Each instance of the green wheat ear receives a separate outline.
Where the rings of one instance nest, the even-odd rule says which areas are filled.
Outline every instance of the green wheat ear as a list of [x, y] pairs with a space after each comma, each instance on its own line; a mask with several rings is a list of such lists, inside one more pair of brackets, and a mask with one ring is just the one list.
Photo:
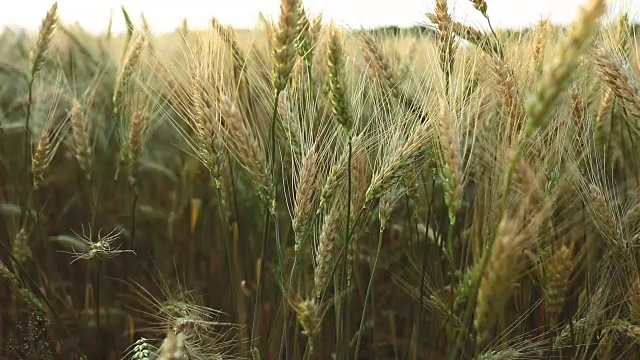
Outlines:
[[337, 31], [333, 28], [329, 41], [328, 47], [327, 64], [329, 76], [329, 95], [332, 106], [332, 110], [336, 120], [347, 134], [351, 135], [354, 123], [351, 113], [345, 87], [345, 80], [343, 76], [343, 49], [341, 41]]
[[300, 8], [298, 0], [282, 0], [280, 8], [281, 12], [279, 21], [278, 28], [275, 34], [273, 54], [273, 85], [277, 95], [284, 90], [290, 81], [291, 75], [295, 60], [296, 50], [296, 38], [299, 33], [299, 12]]
[[34, 78], [40, 70], [44, 61], [46, 53], [50, 45], [58, 20], [57, 10], [58, 4], [56, 1], [48, 12], [43, 20], [37, 37], [36, 46], [32, 62], [31, 77]]
[[572, 76], [580, 61], [580, 56], [590, 44], [596, 30], [599, 18], [603, 15], [606, 9], [606, 2], [602, 0], [591, 0], [586, 6], [581, 9], [579, 17], [570, 27], [568, 36], [559, 44], [557, 55], [541, 75], [534, 92], [525, 103], [525, 108], [529, 121], [528, 129], [529, 133], [545, 125], [550, 118], [561, 94], [568, 89]]

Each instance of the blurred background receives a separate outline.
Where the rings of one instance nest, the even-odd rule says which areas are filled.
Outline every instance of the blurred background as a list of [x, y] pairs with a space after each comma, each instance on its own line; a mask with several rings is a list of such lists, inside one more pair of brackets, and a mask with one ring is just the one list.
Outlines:
[[[207, 27], [212, 16], [216, 17], [221, 23], [238, 28], [250, 28], [257, 25], [260, 13], [269, 18], [277, 18], [280, 2], [276, 0], [246, 0], [222, 1], [182, 0], [177, 2], [167, 1], [155, 1], [151, 7], [148, 1], [138, 0], [108, 0], [87, 2], [83, 0], [60, 0], [58, 12], [61, 19], [68, 24], [79, 23], [86, 31], [102, 33], [107, 28], [111, 11], [115, 14], [113, 21], [113, 31], [118, 32], [125, 30], [125, 23], [119, 13], [119, 7], [124, 6], [132, 16], [137, 18], [143, 13], [155, 31], [166, 32], [174, 30], [186, 18], [192, 28]], [[304, 3], [311, 15], [322, 13], [324, 19], [335, 22], [340, 25], [355, 28], [393, 25], [402, 26], [411, 26], [424, 22], [424, 13], [433, 10], [433, 1], [416, 0], [370, 1], [366, 0], [311, 0]], [[576, 13], [578, 8], [586, 0], [493, 0], [489, 2], [489, 15], [496, 27], [503, 28], [516, 28], [533, 26], [542, 18], [549, 18], [553, 23], [567, 24]], [[40, 14], [46, 13], [53, 2], [48, 0], [22, 0], [14, 3], [0, 12], [0, 26], [12, 25], [33, 30], [40, 26]], [[483, 23], [482, 15], [474, 11], [471, 1], [459, 0], [450, 2], [450, 10], [459, 21], [474, 25]], [[636, 15], [640, 13], [640, 1], [621, 0], [610, 2], [614, 6]]]

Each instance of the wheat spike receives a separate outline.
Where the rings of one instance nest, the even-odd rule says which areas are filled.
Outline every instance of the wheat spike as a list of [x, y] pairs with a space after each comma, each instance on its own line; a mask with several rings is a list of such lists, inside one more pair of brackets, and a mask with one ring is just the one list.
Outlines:
[[549, 20], [544, 19], [539, 22], [534, 31], [533, 46], [533, 54], [532, 59], [535, 70], [539, 69], [543, 59], [545, 55], [545, 49], [547, 44], [547, 40], [549, 32], [550, 24]]
[[317, 335], [320, 331], [321, 321], [321, 309], [314, 300], [303, 300], [294, 304], [294, 308], [298, 321], [302, 328], [302, 332], [308, 339], [310, 355], [314, 353], [314, 341]]
[[311, 223], [313, 219], [314, 211], [314, 204], [316, 197], [316, 188], [318, 184], [318, 172], [319, 166], [315, 148], [312, 147], [303, 158], [296, 191], [295, 205], [293, 217], [293, 226], [295, 234], [295, 247], [297, 252], [302, 242], [306, 240], [310, 232]]
[[553, 327], [558, 324], [562, 308], [564, 304], [567, 292], [570, 282], [570, 277], [572, 273], [574, 265], [574, 250], [573, 245], [569, 246], [563, 245], [547, 260], [545, 272], [546, 276], [545, 289], [545, 307], [551, 323]]
[[342, 208], [338, 202], [331, 207], [327, 215], [325, 216], [321, 231], [317, 248], [315, 252], [314, 284], [313, 297], [319, 301], [329, 282], [332, 262], [334, 253], [333, 251], [334, 245], [340, 234], [340, 220], [342, 216], [341, 210]]
[[54, 34], [58, 19], [57, 9], [59, 4], [56, 1], [49, 10], [44, 18], [40, 27], [32, 60], [31, 77], [34, 78], [40, 70], [44, 61], [46, 53], [49, 47]]
[[572, 23], [567, 36], [559, 45], [555, 59], [546, 67], [537, 83], [536, 89], [525, 103], [525, 109], [529, 120], [528, 133], [546, 124], [552, 113], [553, 108], [562, 92], [568, 89], [572, 74], [579, 64], [579, 57], [589, 44], [595, 32], [599, 18], [606, 11], [606, 4], [604, 0], [590, 0], [580, 11], [578, 19]]
[[[598, 67], [598, 74], [614, 93], [630, 105], [629, 109], [634, 116], [640, 117], [640, 88], [628, 67], [624, 64], [603, 50], [600, 49], [596, 51], [596, 60]], [[638, 131], [638, 125], [631, 124], [636, 131]]]
[[31, 249], [28, 243], [29, 235], [24, 227], [22, 227], [13, 239], [12, 246], [12, 254], [19, 264], [21, 265], [30, 260], [33, 256]]
[[329, 95], [332, 106], [333, 114], [336, 120], [342, 127], [347, 135], [351, 136], [354, 123], [347, 94], [343, 72], [343, 50], [340, 38], [336, 30], [332, 29], [328, 45], [327, 56], [328, 60], [329, 86]]
[[515, 280], [519, 273], [521, 262], [520, 256], [523, 244], [527, 241], [525, 234], [518, 232], [519, 224], [503, 219], [500, 224], [495, 241], [492, 245], [490, 257], [482, 275], [477, 297], [474, 325], [477, 332], [477, 340], [480, 346], [486, 345], [491, 336], [493, 325], [502, 312], [510, 294]]
[[449, 210], [449, 216], [451, 224], [454, 224], [456, 219], [456, 213], [460, 208], [463, 195], [463, 165], [456, 132], [455, 131], [456, 125], [453, 118], [453, 115], [448, 107], [443, 103], [437, 125], [439, 135], [441, 154], [441, 172], [443, 179], [443, 187], [445, 194], [445, 201]]
[[295, 59], [296, 51], [296, 37], [299, 33], [298, 29], [299, 23], [299, 12], [300, 6], [298, 0], [282, 0], [280, 8], [280, 15], [278, 27], [275, 37], [273, 52], [273, 86], [277, 95], [284, 90], [289, 82]]
[[74, 100], [72, 108], [70, 112], [70, 122], [73, 140], [73, 151], [80, 167], [85, 174], [86, 178], [90, 180], [91, 174], [92, 163], [91, 128], [91, 124], [81, 104], [78, 100]]
[[142, 33], [131, 46], [129, 50], [125, 55], [120, 67], [116, 80], [113, 98], [114, 111], [118, 113], [121, 111], [123, 96], [132, 76], [139, 65], [146, 40], [146, 36]]
[[247, 127], [241, 114], [233, 101], [229, 96], [221, 95], [219, 101], [219, 105], [225, 129], [225, 133], [228, 137], [238, 160], [243, 166], [256, 187], [258, 193], [261, 198], [268, 205], [271, 212], [275, 213], [276, 200], [275, 195], [275, 189], [268, 171], [267, 166], [266, 154], [261, 148], [255, 137]]

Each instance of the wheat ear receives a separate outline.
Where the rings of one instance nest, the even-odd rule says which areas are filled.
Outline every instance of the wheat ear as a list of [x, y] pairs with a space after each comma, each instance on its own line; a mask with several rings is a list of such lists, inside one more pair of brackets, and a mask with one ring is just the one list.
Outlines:
[[571, 24], [568, 35], [558, 46], [556, 57], [542, 73], [534, 92], [525, 103], [525, 109], [529, 120], [528, 133], [544, 125], [551, 118], [553, 108], [559, 97], [569, 86], [572, 74], [579, 64], [579, 57], [590, 43], [597, 27], [597, 22], [606, 9], [606, 2], [602, 0], [590, 0], [580, 11], [578, 19]]

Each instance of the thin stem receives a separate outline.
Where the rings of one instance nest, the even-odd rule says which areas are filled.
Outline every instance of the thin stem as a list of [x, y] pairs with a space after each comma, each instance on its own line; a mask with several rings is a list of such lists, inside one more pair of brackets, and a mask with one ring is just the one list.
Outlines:
[[94, 312], [96, 325], [96, 342], [99, 353], [103, 353], [102, 341], [101, 336], [100, 313], [100, 281], [102, 266], [102, 261], [98, 260], [97, 264], [97, 268], [95, 276], [95, 308]]
[[470, 299], [465, 310], [463, 327], [459, 333], [453, 350], [450, 354], [449, 359], [454, 360], [458, 358], [467, 334], [468, 329], [471, 324], [472, 313], [474, 308], [475, 302], [480, 285], [482, 275], [488, 263], [492, 249], [491, 245], [497, 236], [497, 228], [505, 213], [508, 202], [508, 190], [510, 187], [513, 176], [514, 169], [516, 164], [522, 155], [527, 141], [536, 129], [530, 126], [524, 138], [520, 143], [509, 165], [507, 172], [503, 190], [504, 197], [497, 217], [498, 221], [491, 237], [491, 241], [486, 248], [485, 253], [482, 258], [478, 274], [473, 281], [470, 294]]
[[[238, 318], [240, 313], [239, 309], [240, 305], [236, 298], [239, 297], [237, 290], [236, 282], [237, 280], [236, 273], [233, 268], [233, 260], [231, 253], [233, 244], [232, 246], [230, 240], [233, 236], [232, 231], [230, 223], [228, 227], [224, 227], [227, 229], [227, 236], [225, 236], [225, 249], [228, 265], [230, 277], [231, 282], [232, 298], [233, 303], [237, 305], [236, 308], [236, 318]], [[222, 197], [223, 195], [220, 187], [216, 186], [217, 198], [218, 211], [220, 220], [223, 226], [228, 223], [225, 214]]]
[[[29, 166], [31, 158], [31, 138], [30, 121], [32, 110], [31, 110], [33, 102], [33, 86], [36, 77], [32, 76], [29, 82], [28, 91], [28, 100], [26, 116], [25, 123], [24, 154], [24, 184], [32, 183], [29, 178]], [[22, 207], [22, 218], [26, 223], [26, 218], [28, 214], [28, 209], [29, 196], [24, 193], [22, 194], [23, 200]], [[22, 189], [22, 186], [18, 187]]]
[[[251, 340], [251, 344], [252, 352], [255, 347], [257, 323], [260, 316], [260, 299], [263, 287], [266, 256], [266, 245], [268, 237], [270, 225], [270, 220], [271, 204], [267, 203], [265, 207], [264, 229], [261, 253], [260, 272], [257, 286], [256, 301], [254, 307], [254, 311]], [[275, 163], [275, 124], [277, 116], [277, 108], [279, 100], [280, 91], [276, 91], [273, 107], [270, 128], [270, 141], [271, 147], [269, 155], [271, 179], [273, 182]], [[260, 353], [257, 349], [256, 352]]]
[[[257, 286], [255, 303], [254, 306], [254, 312], [252, 324], [251, 345], [251, 350], [255, 349], [256, 333], [258, 326], [258, 320], [260, 316], [260, 300], [262, 292], [265, 267], [266, 245], [268, 237], [270, 222], [268, 204], [267, 206], [264, 221], [263, 239], [262, 244], [260, 262], [260, 269]], [[259, 352], [257, 349], [255, 351]]]
[[[351, 178], [352, 156], [352, 139], [349, 133], [348, 144], [347, 185], [347, 203], [346, 220], [345, 243], [343, 258], [343, 283], [345, 291], [347, 286], [348, 256], [351, 234], [350, 235], [351, 205], [351, 185], [352, 180]], [[346, 334], [349, 329], [348, 319], [345, 319], [345, 307], [344, 304], [341, 308], [341, 326], [342, 330], [340, 335], [342, 347], [345, 352], [345, 358], [348, 358], [348, 341]], [[347, 305], [348, 307], [350, 297], [347, 292], [345, 295]]]
[[[375, 278], [378, 263], [382, 247], [383, 234], [384, 230], [384, 226], [382, 224], [380, 225], [376, 255], [372, 269], [371, 276], [368, 285], [364, 301], [362, 314], [356, 343], [354, 360], [358, 359], [359, 350], [366, 317], [366, 305], [369, 299]], [[374, 312], [373, 303], [372, 305], [372, 313]]]
[[500, 56], [501, 60], [504, 60], [504, 52], [500, 43], [500, 41], [494, 29], [488, 16], [485, 16], [486, 19], [491, 32], [494, 37], [495, 38], [498, 45], [498, 48], [500, 52]]
[[[424, 245], [422, 257], [421, 272], [421, 278], [419, 296], [419, 303], [420, 303], [416, 333], [418, 338], [420, 337], [421, 324], [421, 320], [423, 316], [424, 308], [424, 304], [423, 303], [425, 288], [426, 270], [428, 242], [428, 230], [430, 225], [431, 215], [431, 210], [433, 206], [434, 196], [431, 196], [427, 210], [427, 216], [425, 225], [426, 227]], [[436, 180], [435, 174], [433, 174], [432, 179], [432, 190], [435, 186]], [[425, 195], [427, 195], [427, 190], [425, 187]]]
[[136, 211], [138, 199], [138, 192], [137, 185], [133, 185], [133, 196], [131, 206], [131, 238], [132, 246], [135, 245], [136, 239]]

